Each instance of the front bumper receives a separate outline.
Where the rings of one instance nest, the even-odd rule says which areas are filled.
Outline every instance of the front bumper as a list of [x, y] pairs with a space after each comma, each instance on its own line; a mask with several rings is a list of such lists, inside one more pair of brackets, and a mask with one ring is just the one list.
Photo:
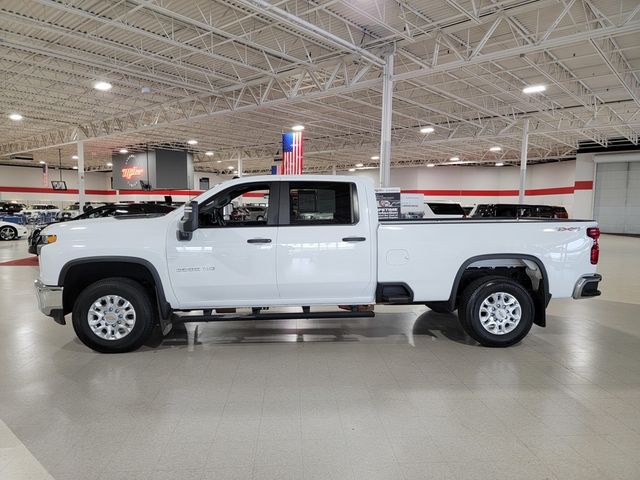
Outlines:
[[577, 281], [572, 295], [574, 299], [589, 298], [601, 295], [601, 293], [598, 289], [599, 282], [602, 280], [602, 276], [598, 274], [590, 274], [588, 275], [584, 275]]
[[55, 286], [49, 286], [44, 284], [39, 280], [35, 280], [35, 286], [39, 309], [44, 314], [53, 318], [58, 323], [63, 325], [66, 323], [64, 319], [63, 300], [63, 287]]

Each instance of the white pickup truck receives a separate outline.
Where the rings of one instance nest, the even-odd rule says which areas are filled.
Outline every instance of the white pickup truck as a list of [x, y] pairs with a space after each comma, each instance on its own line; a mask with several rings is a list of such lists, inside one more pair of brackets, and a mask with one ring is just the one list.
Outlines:
[[[553, 220], [434, 219], [415, 221], [378, 221], [374, 184], [358, 177], [303, 175], [244, 177], [223, 183], [195, 198], [191, 203], [164, 216], [120, 217], [84, 220], [50, 225], [41, 238], [40, 274], [36, 286], [40, 310], [62, 325], [70, 312], [75, 333], [88, 347], [101, 352], [123, 352], [139, 348], [157, 327], [166, 335], [173, 322], [289, 318], [329, 318], [374, 315], [367, 311], [337, 311], [335, 305], [423, 304], [436, 311], [457, 311], [462, 326], [470, 336], [485, 346], [510, 346], [526, 336], [533, 324], [545, 326], [545, 309], [551, 297], [596, 297], [601, 276], [596, 273], [599, 230], [595, 221]], [[237, 214], [241, 206], [252, 201], [267, 205], [264, 216], [258, 219]], [[247, 313], [215, 314], [214, 309], [250, 308]], [[302, 307], [301, 311], [280, 312], [265, 307]]]

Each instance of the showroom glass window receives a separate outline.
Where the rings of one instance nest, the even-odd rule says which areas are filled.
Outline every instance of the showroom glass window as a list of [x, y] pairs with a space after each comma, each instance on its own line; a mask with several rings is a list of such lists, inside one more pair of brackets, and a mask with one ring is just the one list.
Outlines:
[[243, 185], [227, 189], [215, 195], [200, 206], [199, 213], [199, 227], [204, 228], [252, 227], [261, 226], [269, 225], [269, 200], [271, 196], [271, 184], [267, 183]]
[[357, 223], [357, 198], [355, 184], [343, 182], [290, 182], [289, 187], [289, 225], [320, 225], [353, 224]]

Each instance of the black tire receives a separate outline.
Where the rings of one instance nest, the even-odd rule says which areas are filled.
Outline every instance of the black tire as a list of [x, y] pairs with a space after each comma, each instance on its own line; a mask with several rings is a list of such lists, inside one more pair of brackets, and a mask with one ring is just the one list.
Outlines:
[[[86, 346], [100, 353], [121, 353], [136, 350], [149, 339], [153, 331], [154, 325], [155, 311], [148, 292], [138, 282], [125, 278], [114, 277], [98, 281], [85, 288], [76, 299], [72, 314], [72, 322], [76, 335]], [[90, 327], [88, 317], [90, 308], [98, 299], [111, 295], [118, 295], [129, 301], [135, 312], [135, 323], [127, 335], [118, 339], [107, 339], [99, 337]]]
[[453, 313], [454, 309], [451, 309], [448, 303], [449, 302], [430, 302], [424, 304], [431, 310], [437, 313], [444, 314], [449, 314]]
[[[519, 283], [511, 279], [500, 276], [487, 276], [474, 281], [467, 286], [464, 290], [458, 311], [459, 320], [466, 333], [483, 346], [492, 347], [508, 347], [521, 341], [529, 332], [533, 324], [535, 309], [533, 300], [529, 292]], [[520, 305], [521, 317], [515, 328], [507, 333], [499, 334], [492, 333], [483, 326], [480, 311], [483, 301], [493, 294], [503, 292], [514, 297]]]
[[7, 225], [0, 227], [0, 240], [5, 240], [7, 241], [16, 239], [18, 236], [17, 228]]

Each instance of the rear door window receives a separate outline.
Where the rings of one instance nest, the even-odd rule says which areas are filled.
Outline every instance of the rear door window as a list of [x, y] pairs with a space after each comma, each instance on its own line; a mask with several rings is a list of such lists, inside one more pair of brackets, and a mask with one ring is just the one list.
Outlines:
[[354, 183], [340, 182], [290, 182], [289, 187], [289, 224], [296, 225], [351, 224], [357, 223], [356, 187]]

